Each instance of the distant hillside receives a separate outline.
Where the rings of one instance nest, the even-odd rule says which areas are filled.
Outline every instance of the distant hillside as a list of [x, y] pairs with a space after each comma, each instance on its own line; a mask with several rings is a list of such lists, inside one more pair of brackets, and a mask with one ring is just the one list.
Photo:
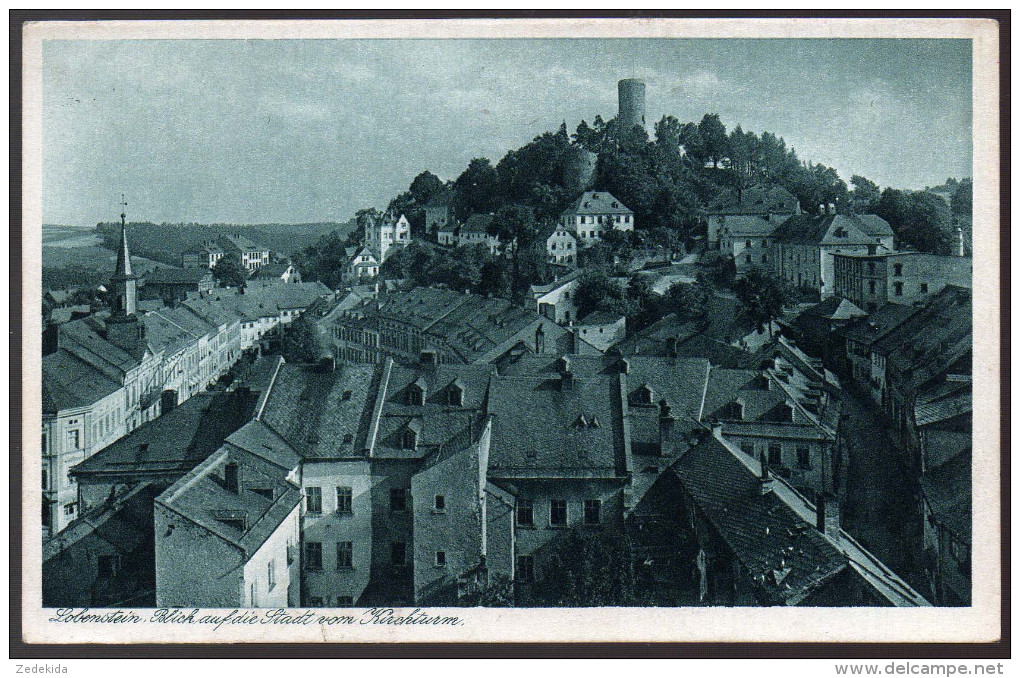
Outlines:
[[[324, 235], [337, 231], [345, 238], [356, 225], [353, 219], [347, 223], [327, 222], [300, 224], [269, 224], [247, 225], [225, 224], [155, 224], [147, 222], [128, 223], [132, 252], [162, 262], [179, 265], [182, 253], [198, 248], [204, 242], [222, 235], [239, 233], [259, 244], [266, 246], [273, 252], [289, 256], [314, 243]], [[104, 223], [97, 226], [98, 234], [107, 246], [114, 245], [119, 233], [119, 223]]]

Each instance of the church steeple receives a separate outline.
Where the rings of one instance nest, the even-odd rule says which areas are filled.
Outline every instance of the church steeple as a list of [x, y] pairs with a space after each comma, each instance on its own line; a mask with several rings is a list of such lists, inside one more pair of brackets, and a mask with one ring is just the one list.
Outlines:
[[111, 279], [113, 295], [112, 311], [114, 315], [133, 316], [136, 310], [137, 295], [136, 286], [137, 276], [132, 272], [131, 262], [126, 230], [126, 215], [124, 211], [127, 205], [122, 194], [122, 208], [121, 219], [122, 225], [120, 243], [118, 248], [116, 268]]

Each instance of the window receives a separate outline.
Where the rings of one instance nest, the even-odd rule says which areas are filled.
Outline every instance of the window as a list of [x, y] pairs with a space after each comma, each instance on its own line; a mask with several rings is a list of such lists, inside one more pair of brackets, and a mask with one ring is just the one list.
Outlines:
[[894, 292], [895, 296], [903, 296], [903, 282], [894, 282]]
[[324, 602], [322, 597], [313, 596], [309, 598], [309, 606], [312, 607], [320, 608], [324, 606]]
[[272, 591], [276, 584], [275, 569], [275, 561], [271, 560], [267, 564], [267, 572], [268, 590]]
[[768, 464], [774, 466], [782, 466], [782, 452], [781, 445], [777, 444], [770, 444], [768, 448]]
[[322, 509], [322, 504], [321, 487], [309, 487], [305, 489], [306, 497], [306, 513], [321, 513]]
[[797, 459], [798, 467], [802, 469], [810, 469], [811, 467], [810, 449], [807, 447], [797, 447]]
[[349, 541], [337, 542], [336, 548], [337, 560], [337, 569], [352, 568], [353, 566], [353, 543]]
[[390, 491], [390, 512], [405, 512], [407, 508], [406, 503], [406, 488], [392, 488]]
[[72, 430], [66, 432], [67, 448], [76, 450], [81, 448], [81, 434], [80, 430], [76, 429]]
[[42, 451], [43, 455], [48, 454], [48, 435], [45, 433], [43, 433], [41, 439]]
[[417, 432], [409, 426], [401, 432], [401, 448], [411, 450], [416, 449], [417, 445]]
[[446, 555], [445, 551], [435, 551], [435, 563], [436, 567], [446, 567]]
[[926, 283], [921, 283], [920, 286], [920, 293], [923, 294], [927, 294], [928, 292], [928, 284]]
[[405, 566], [406, 546], [404, 542], [391, 542], [391, 565], [396, 566]]
[[584, 504], [584, 522], [588, 525], [596, 525], [601, 523], [601, 500], [595, 499], [586, 500]]
[[46, 469], [42, 469], [41, 473], [42, 479], [42, 489], [47, 491], [48, 487], [48, 473]]
[[338, 486], [336, 489], [336, 493], [337, 513], [344, 513], [348, 514], [352, 513], [352, 487]]
[[516, 518], [517, 525], [525, 526], [529, 526], [533, 525], [533, 501], [529, 499], [517, 499]]
[[749, 240], [745, 240], [745, 246], [746, 248], [750, 248], [752, 247], [752, 243], [751, 240], [747, 239]]
[[448, 392], [448, 404], [452, 406], [462, 406], [464, 393], [462, 388], [458, 385], [454, 384], [450, 388]]
[[110, 578], [116, 577], [120, 569], [120, 556], [115, 554], [113, 555], [100, 555], [97, 560], [97, 569], [99, 577]]
[[533, 556], [518, 556], [516, 560], [516, 580], [522, 583], [532, 583], [534, 580], [534, 565]]
[[552, 499], [550, 503], [550, 524], [556, 526], [567, 525], [567, 505], [566, 500], [560, 499]]
[[305, 542], [305, 569], [310, 570], [322, 570], [322, 544], [319, 542]]
[[876, 288], [876, 284], [874, 280], [870, 280], [868, 281], [868, 285], [869, 293], [871, 294], [875, 294]]
[[876, 266], [875, 262], [869, 262], [868, 265], [868, 270], [870, 274], [874, 274], [876, 271]]
[[752, 263], [752, 255], [748, 254], [745, 256], [745, 260], [748, 264]]
[[444, 495], [435, 495], [434, 500], [434, 510], [438, 512], [445, 512], [446, 508], [445, 497]]
[[896, 263], [898, 264], [894, 264], [894, 276], [899, 277], [903, 276], [902, 275], [902, 271], [903, 265], [900, 263]]

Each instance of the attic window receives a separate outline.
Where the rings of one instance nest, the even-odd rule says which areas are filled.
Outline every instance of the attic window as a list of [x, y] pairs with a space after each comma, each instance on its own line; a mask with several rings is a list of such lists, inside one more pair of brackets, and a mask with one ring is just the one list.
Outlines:
[[144, 452], [148, 450], [150, 444], [148, 443], [141, 443], [138, 448], [139, 452]]
[[600, 428], [600, 424], [595, 416], [593, 416], [590, 421], [589, 424], [589, 428], [596, 429]]
[[342, 399], [343, 401], [347, 401], [351, 399], [352, 395], [352, 391], [350, 390], [345, 390], [342, 395]]
[[247, 488], [252, 492], [269, 500], [273, 500], [273, 490], [268, 488], [251, 488]]
[[343, 439], [344, 444], [348, 444], [353, 443], [354, 438], [353, 434], [349, 433], [345, 433]]
[[634, 394], [634, 402], [637, 404], [652, 404], [654, 397], [654, 393], [651, 387], [644, 383]]
[[582, 413], [575, 422], [575, 428], [580, 429], [584, 429], [589, 427], [589, 423], [586, 417]]
[[417, 383], [413, 383], [408, 386], [407, 393], [407, 405], [420, 406], [424, 405], [425, 396], [425, 392], [422, 386]]
[[533, 449], [531, 449], [526, 452], [526, 456], [529, 458], [533, 459], [537, 457], [537, 450]]
[[462, 406], [464, 401], [464, 390], [462, 386], [456, 383], [450, 385], [447, 393], [448, 397], [448, 404], [452, 406]]

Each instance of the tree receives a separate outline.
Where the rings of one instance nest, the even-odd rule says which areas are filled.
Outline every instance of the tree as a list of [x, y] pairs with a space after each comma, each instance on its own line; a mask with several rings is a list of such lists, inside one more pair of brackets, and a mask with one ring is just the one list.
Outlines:
[[724, 126], [718, 114], [706, 114], [698, 126], [698, 131], [703, 144], [706, 157], [713, 162], [713, 167], [717, 169], [719, 164], [728, 154], [729, 140]]
[[791, 293], [785, 281], [753, 266], [744, 276], [735, 282], [734, 287], [738, 299], [747, 318], [757, 326], [760, 332], [767, 325], [771, 337], [772, 333], [771, 322], [782, 315], [784, 307], [791, 301]]
[[476, 158], [471, 160], [467, 168], [454, 182], [457, 217], [463, 220], [475, 213], [487, 214], [495, 211], [501, 204], [502, 199], [499, 176], [487, 158]]
[[954, 216], [961, 217], [971, 218], [973, 207], [973, 182], [969, 179], [964, 179], [959, 184], [952, 198], [951, 209]]
[[418, 175], [411, 183], [409, 188], [409, 192], [416, 205], [424, 207], [431, 199], [445, 190], [445, 185], [441, 179], [427, 170]]
[[218, 261], [213, 269], [214, 276], [221, 286], [232, 287], [240, 287], [246, 280], [248, 276], [248, 272], [242, 262], [240, 255], [236, 253], [226, 254]]
[[922, 252], [947, 255], [952, 253], [953, 236], [952, 221], [949, 207], [940, 197], [925, 191], [908, 192], [887, 188], [882, 194], [875, 212], [891, 224], [898, 242]]
[[500, 209], [488, 227], [488, 233], [498, 238], [503, 245], [503, 252], [509, 252], [513, 263], [512, 284], [512, 296], [521, 290], [521, 253], [531, 248], [537, 236], [537, 226], [532, 209], [524, 205], [516, 204], [510, 204]]
[[860, 175], [852, 175], [850, 182], [853, 189], [850, 195], [849, 203], [852, 212], [856, 214], [866, 214], [873, 213], [877, 207], [880, 199], [881, 193], [877, 184]]
[[699, 320], [704, 318], [707, 312], [711, 291], [703, 281], [700, 280], [694, 284], [678, 282], [670, 286], [665, 295], [668, 309], [672, 312], [676, 313], [678, 317], [693, 320]]
[[585, 607], [628, 606], [636, 603], [633, 555], [629, 540], [624, 532], [608, 525], [595, 528], [574, 528], [566, 533], [554, 544], [542, 573], [542, 579], [533, 587], [534, 605], [560, 607]]
[[628, 311], [625, 294], [618, 284], [601, 271], [584, 273], [578, 280], [574, 295], [574, 302], [577, 308], [577, 318], [582, 318], [596, 310], [604, 310], [619, 313], [624, 316]]
[[308, 363], [316, 360], [320, 351], [319, 341], [314, 321], [306, 315], [300, 317], [285, 327], [282, 338], [281, 353], [287, 362], [296, 363]]

